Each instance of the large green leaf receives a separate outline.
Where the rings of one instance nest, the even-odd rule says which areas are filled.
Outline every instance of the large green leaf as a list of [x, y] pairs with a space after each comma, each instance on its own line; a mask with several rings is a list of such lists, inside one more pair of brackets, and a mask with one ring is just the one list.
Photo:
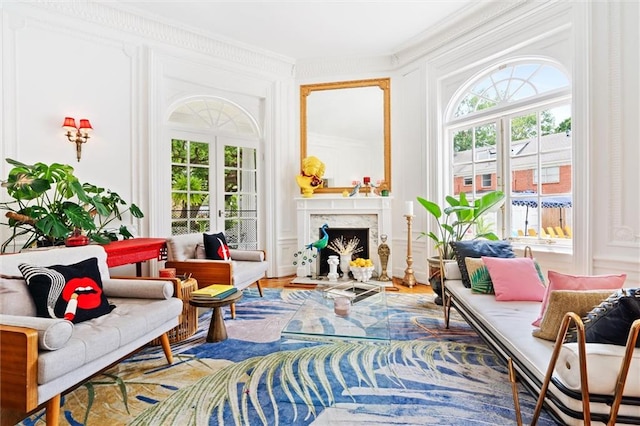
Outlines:
[[442, 211], [440, 207], [440, 206], [433, 202], [427, 200], [421, 197], [417, 197], [418, 202], [430, 213], [437, 219], [439, 219], [442, 215]]
[[498, 206], [504, 201], [505, 197], [504, 193], [501, 191], [492, 191], [482, 196], [480, 199], [476, 200], [475, 205], [476, 211], [474, 216], [479, 217], [491, 209]]
[[119, 229], [119, 233], [126, 239], [132, 238], [135, 236], [133, 236], [125, 225], [121, 225]]
[[130, 212], [133, 217], [138, 218], [143, 218], [144, 216], [143, 212], [140, 210], [138, 206], [132, 203], [130, 206]]
[[96, 229], [93, 219], [87, 211], [80, 206], [74, 203], [70, 202], [64, 202], [63, 205], [62, 210], [73, 226], [85, 230], [91, 230]]
[[36, 226], [44, 235], [49, 236], [55, 239], [61, 239], [67, 236], [72, 230], [64, 221], [58, 214], [49, 213], [40, 219], [36, 222]]
[[109, 216], [111, 212], [111, 210], [103, 203], [102, 199], [99, 195], [95, 195], [90, 199], [90, 203], [95, 209], [98, 215], [103, 216]]

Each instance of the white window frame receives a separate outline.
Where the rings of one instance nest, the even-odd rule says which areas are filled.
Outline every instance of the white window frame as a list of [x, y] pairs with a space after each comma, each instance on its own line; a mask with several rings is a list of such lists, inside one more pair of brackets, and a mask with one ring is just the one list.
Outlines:
[[[477, 75], [463, 86], [449, 105], [443, 127], [446, 136], [445, 143], [449, 145], [447, 149], [451, 154], [450, 160], [453, 165], [453, 136], [458, 132], [481, 126], [493, 120], [500, 124], [497, 134], [496, 149], [502, 154], [496, 157], [497, 167], [497, 189], [502, 190], [507, 194], [507, 199], [497, 218], [498, 224], [501, 228], [503, 237], [510, 237], [511, 222], [510, 205], [511, 170], [510, 145], [506, 141], [510, 136], [510, 129], [508, 129], [509, 118], [525, 114], [529, 111], [540, 111], [552, 108], [559, 105], [571, 104], [571, 88], [557, 89], [513, 103], [501, 102], [495, 106], [487, 109], [474, 111], [459, 117], [453, 117], [459, 101], [468, 93], [467, 89], [491, 74], [490, 70], [489, 72]], [[522, 246], [527, 245], [535, 245], [546, 251], [550, 247], [549, 243], [558, 245], [562, 245], [562, 252], [573, 253], [572, 239], [551, 241], [538, 237], [535, 241], [527, 240], [522, 242]], [[475, 170], [475, 164], [482, 161], [472, 155], [471, 160], [473, 170]], [[447, 185], [451, 187], [453, 180], [452, 174]], [[520, 242], [515, 237], [514, 242], [518, 246]], [[537, 168], [542, 168], [539, 159]], [[542, 193], [538, 183], [538, 193]], [[575, 167], [572, 156], [572, 167]], [[474, 181], [474, 192], [477, 191]]]
[[[556, 183], [560, 182], [560, 166], [549, 166], [547, 167], [542, 167], [541, 170], [542, 179], [541, 180], [541, 184]], [[533, 183], [536, 184], [538, 183], [538, 170], [534, 168], [533, 173]], [[552, 170], [554, 170], [554, 173], [548, 173]]]

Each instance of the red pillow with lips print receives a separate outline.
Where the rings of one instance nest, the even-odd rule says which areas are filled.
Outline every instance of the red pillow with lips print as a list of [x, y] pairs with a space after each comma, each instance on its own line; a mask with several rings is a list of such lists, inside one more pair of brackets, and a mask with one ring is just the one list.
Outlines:
[[26, 264], [20, 264], [18, 267], [25, 279], [30, 293], [36, 306], [37, 316], [49, 318], [64, 318], [77, 323], [104, 315], [112, 311], [116, 306], [110, 305], [103, 292], [101, 278], [96, 258], [90, 258], [72, 265], [56, 265], [45, 267]]

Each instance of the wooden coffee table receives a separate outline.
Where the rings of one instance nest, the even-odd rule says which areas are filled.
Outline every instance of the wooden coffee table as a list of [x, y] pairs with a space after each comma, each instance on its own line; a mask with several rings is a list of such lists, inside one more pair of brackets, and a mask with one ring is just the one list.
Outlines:
[[189, 304], [192, 306], [204, 308], [212, 308], [213, 311], [208, 332], [206, 339], [207, 342], [219, 342], [227, 339], [227, 333], [222, 311], [222, 307], [230, 305], [234, 303], [242, 298], [242, 291], [239, 291], [223, 299], [207, 301], [189, 299]]

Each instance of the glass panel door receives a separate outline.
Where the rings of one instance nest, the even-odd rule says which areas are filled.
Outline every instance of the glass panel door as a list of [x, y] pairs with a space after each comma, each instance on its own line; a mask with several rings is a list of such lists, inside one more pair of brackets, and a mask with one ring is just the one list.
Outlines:
[[219, 220], [218, 224], [220, 228], [224, 227], [227, 240], [229, 247], [241, 249], [258, 249], [258, 206], [257, 183], [257, 151], [255, 147], [243, 146], [246, 142], [239, 139], [218, 138], [218, 146], [219, 158], [223, 161], [218, 169], [223, 171], [223, 187], [218, 193], [219, 204], [221, 207], [218, 214]]

